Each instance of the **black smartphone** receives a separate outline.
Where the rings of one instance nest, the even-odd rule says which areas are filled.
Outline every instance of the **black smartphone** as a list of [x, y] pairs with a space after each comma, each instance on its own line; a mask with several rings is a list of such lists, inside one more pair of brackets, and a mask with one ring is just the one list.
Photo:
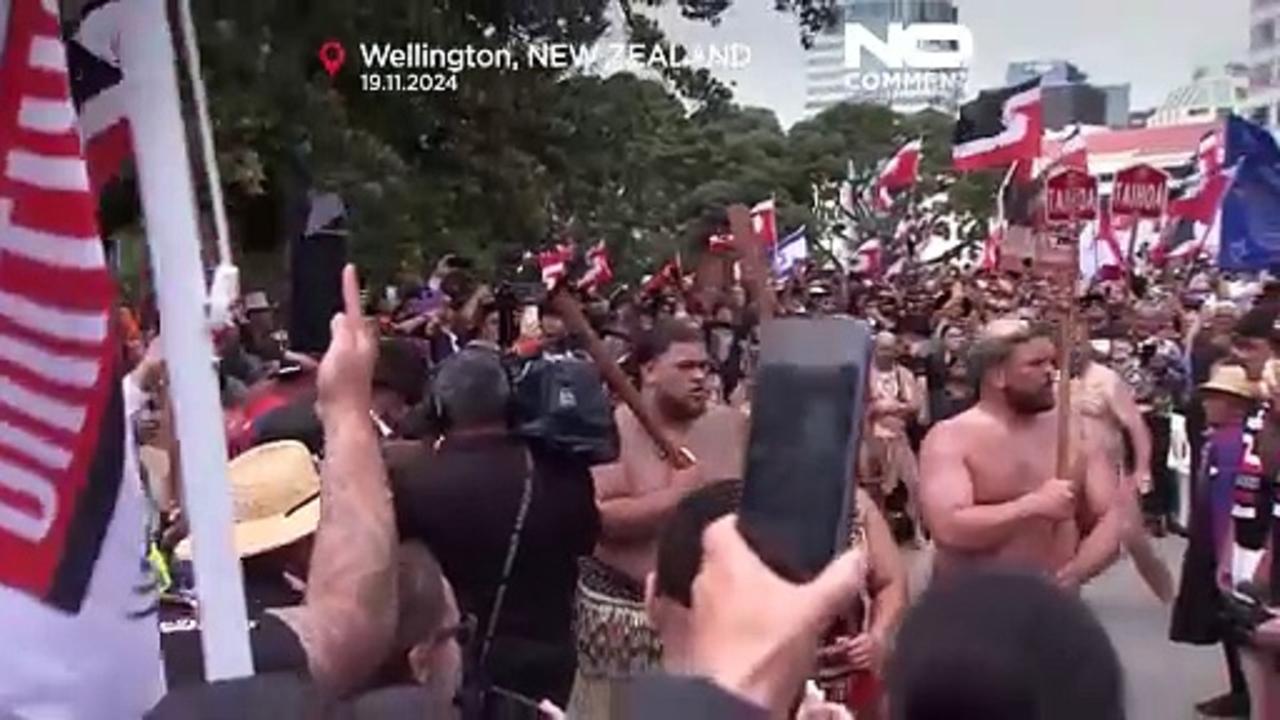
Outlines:
[[873, 344], [873, 331], [866, 322], [847, 318], [805, 319], [788, 318], [771, 321], [762, 327], [742, 504], [739, 516], [740, 530], [763, 561], [781, 575], [799, 583], [815, 577], [848, 544], [857, 454], [867, 393], [867, 376]]

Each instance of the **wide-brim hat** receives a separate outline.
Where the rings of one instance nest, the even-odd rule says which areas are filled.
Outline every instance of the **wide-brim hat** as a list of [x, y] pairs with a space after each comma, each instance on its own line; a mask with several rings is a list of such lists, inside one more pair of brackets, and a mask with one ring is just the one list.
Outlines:
[[1213, 369], [1209, 380], [1199, 386], [1200, 392], [1215, 392], [1229, 395], [1246, 400], [1252, 400], [1258, 397], [1259, 391], [1256, 383], [1249, 381], [1245, 368], [1235, 365], [1221, 365]]
[[[320, 480], [316, 465], [308, 449], [303, 443], [292, 440], [283, 440], [255, 447], [233, 459], [228, 466], [228, 479], [233, 501], [233, 545], [239, 558], [254, 557], [289, 545], [314, 533], [318, 527], [320, 516]], [[191, 538], [179, 542], [174, 555], [181, 559], [191, 559]]]
[[265, 292], [259, 291], [252, 291], [245, 294], [243, 298], [243, 307], [246, 312], [273, 310], [277, 309], [277, 305], [271, 302]]

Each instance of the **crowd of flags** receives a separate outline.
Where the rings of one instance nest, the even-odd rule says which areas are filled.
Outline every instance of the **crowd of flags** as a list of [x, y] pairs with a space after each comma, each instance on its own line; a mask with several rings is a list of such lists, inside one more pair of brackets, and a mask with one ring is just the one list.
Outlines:
[[[1046, 177], [1065, 167], [1090, 171], [1086, 136], [1080, 127], [1073, 128], [1059, 145], [1056, 154], [1047, 158], [1043, 151], [1043, 107], [1037, 81], [981, 93], [977, 99], [962, 108], [953, 139], [953, 163], [961, 172], [997, 168], [1007, 171], [998, 198], [998, 213], [983, 251], [982, 268], [993, 269], [999, 265], [999, 247], [1014, 233], [1026, 233], [1042, 223], [1036, 216], [1036, 200]], [[1170, 183], [1165, 216], [1156, 222], [1161, 231], [1158, 241], [1150, 248], [1149, 259], [1154, 264], [1198, 258], [1215, 249], [1208, 246], [1211, 232], [1220, 222], [1222, 239], [1217, 261], [1223, 268], [1256, 270], [1280, 263], [1280, 242], [1275, 244], [1276, 252], [1261, 249], [1270, 245], [1262, 240], [1247, 249], [1241, 230], [1249, 207], [1261, 207], [1258, 192], [1236, 206], [1224, 202], [1239, 170], [1229, 151], [1231, 128], [1247, 128], [1259, 139], [1254, 150], [1242, 153], [1257, 160], [1253, 165], [1271, 167], [1277, 163], [1265, 159], [1275, 142], [1268, 132], [1234, 116], [1222, 127], [1205, 133], [1180, 182]], [[1093, 271], [1125, 271], [1133, 250], [1122, 246], [1118, 231], [1132, 230], [1139, 219], [1113, 214], [1105, 201], [1090, 232]], [[1250, 238], [1270, 236], [1255, 229]], [[1082, 269], [1087, 253], [1082, 252]], [[1253, 213], [1273, 217], [1274, 213]]]

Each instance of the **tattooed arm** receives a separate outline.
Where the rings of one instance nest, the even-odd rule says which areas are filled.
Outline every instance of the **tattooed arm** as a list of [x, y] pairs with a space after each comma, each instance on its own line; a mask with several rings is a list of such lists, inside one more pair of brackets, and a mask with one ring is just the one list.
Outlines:
[[324, 426], [326, 455], [321, 471], [321, 517], [315, 538], [304, 604], [276, 613], [297, 635], [307, 656], [310, 674], [321, 687], [337, 696], [359, 690], [387, 657], [393, 640], [398, 609], [395, 556], [397, 537], [390, 489], [375, 430], [370, 422], [372, 373], [378, 344], [362, 317], [354, 267], [348, 265], [343, 274], [345, 311], [332, 320], [332, 342], [319, 368], [317, 410]]

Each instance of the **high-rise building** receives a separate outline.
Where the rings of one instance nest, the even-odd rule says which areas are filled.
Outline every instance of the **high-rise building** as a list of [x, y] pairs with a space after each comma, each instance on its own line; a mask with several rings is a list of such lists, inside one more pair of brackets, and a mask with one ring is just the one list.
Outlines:
[[957, 109], [965, 93], [964, 72], [946, 73], [906, 72], [884, 73], [885, 67], [878, 59], [866, 53], [859, 71], [847, 67], [845, 27], [846, 23], [859, 23], [881, 38], [887, 38], [890, 23], [954, 23], [958, 21], [958, 11], [951, 0], [840, 0], [835, 24], [815, 36], [812, 46], [806, 53], [806, 94], [805, 115], [812, 115], [841, 102], [860, 102], [886, 105], [902, 112], [912, 112], [932, 107], [948, 111]]
[[1251, 0], [1248, 82], [1248, 98], [1245, 103], [1244, 113], [1256, 122], [1273, 126], [1280, 125], [1280, 0]]
[[1040, 59], [1009, 63], [1006, 72], [1006, 84], [1014, 85], [1040, 78], [1044, 103], [1044, 123], [1047, 130], [1061, 130], [1069, 126], [1083, 125], [1119, 128], [1129, 126], [1130, 101], [1128, 85], [1099, 86], [1088, 82], [1089, 76], [1073, 63], [1058, 59]]
[[1038, 77], [1042, 79], [1042, 85], [1048, 86], [1065, 85], [1085, 82], [1088, 76], [1075, 65], [1068, 61], [1057, 59], [1044, 59], [1009, 63], [1006, 72], [1006, 85], [1017, 85], [1029, 81]]

